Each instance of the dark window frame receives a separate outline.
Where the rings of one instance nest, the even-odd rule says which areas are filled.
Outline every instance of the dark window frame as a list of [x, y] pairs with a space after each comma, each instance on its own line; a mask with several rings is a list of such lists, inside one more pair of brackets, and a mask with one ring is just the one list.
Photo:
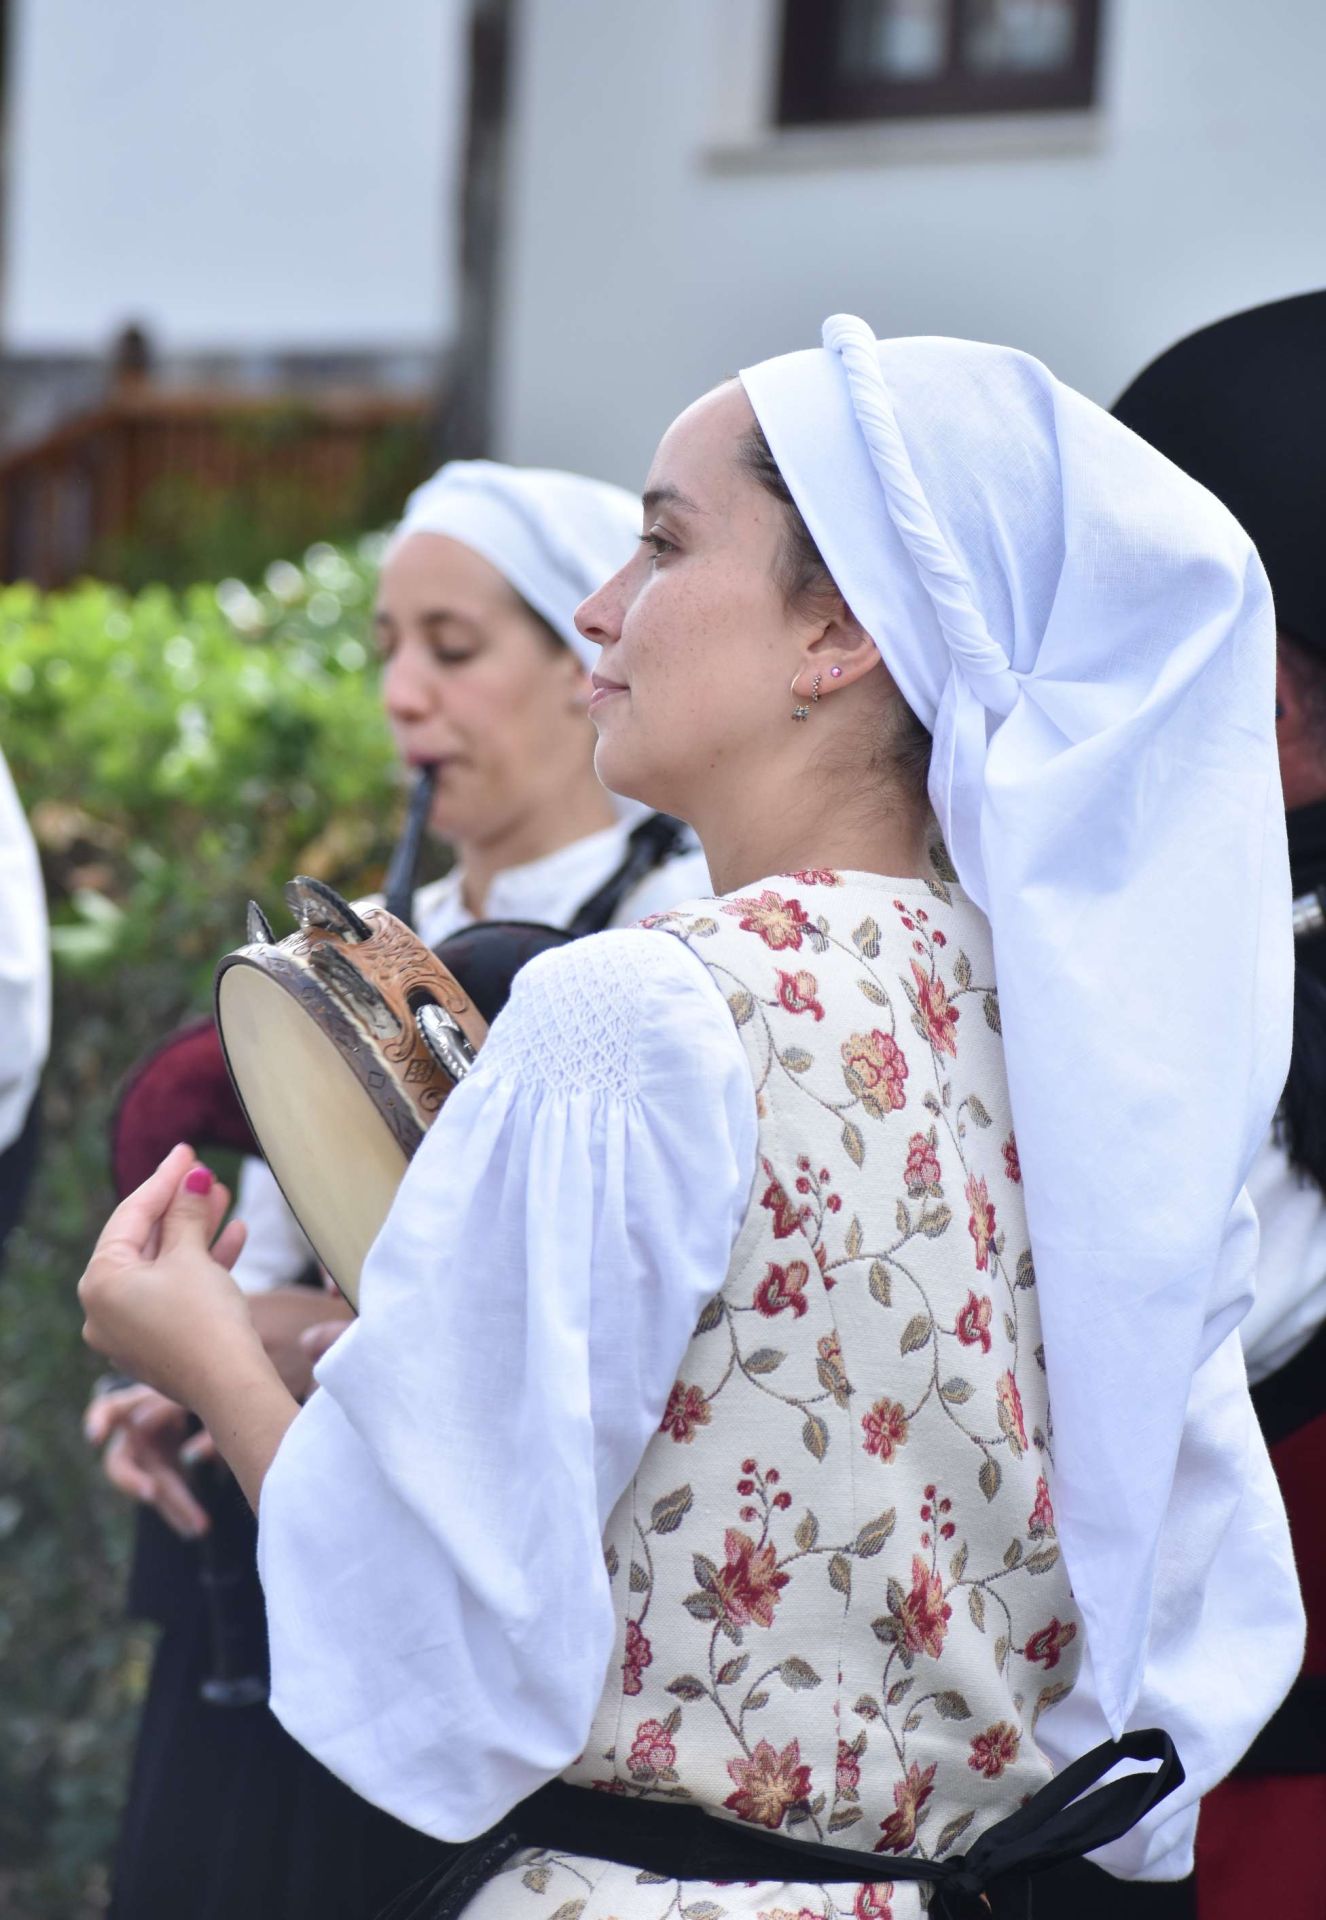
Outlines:
[[1080, 111], [1096, 103], [1102, 0], [1073, 0], [1077, 16], [1072, 59], [1063, 67], [1050, 72], [984, 74], [962, 66], [961, 46], [972, 0], [950, 0], [949, 28], [944, 71], [932, 80], [896, 81], [874, 76], [853, 81], [835, 71], [834, 60], [842, 17], [841, 0], [784, 0], [777, 112], [777, 124], [785, 127], [1032, 112]]

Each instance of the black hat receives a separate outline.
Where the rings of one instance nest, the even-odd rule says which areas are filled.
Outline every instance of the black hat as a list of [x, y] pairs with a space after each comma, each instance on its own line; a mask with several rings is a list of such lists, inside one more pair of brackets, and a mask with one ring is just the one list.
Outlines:
[[1237, 518], [1256, 544], [1272, 585], [1279, 629], [1326, 653], [1326, 292], [1314, 292], [1264, 305], [1214, 323], [1171, 347], [1141, 373], [1114, 405], [1114, 415], [1219, 498]]

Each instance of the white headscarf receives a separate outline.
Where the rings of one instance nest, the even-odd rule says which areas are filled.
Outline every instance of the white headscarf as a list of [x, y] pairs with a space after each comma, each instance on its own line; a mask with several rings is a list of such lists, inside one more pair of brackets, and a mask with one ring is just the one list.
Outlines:
[[566, 472], [518, 468], [481, 460], [450, 462], [411, 494], [388, 551], [414, 533], [444, 533], [471, 548], [500, 572], [531, 608], [551, 626], [586, 666], [592, 666], [599, 650], [576, 631], [573, 618], [576, 606], [624, 564], [640, 531], [640, 500], [613, 485]]
[[[1166, 1631], [1152, 1609], [1157, 1556], [1183, 1519], [1167, 1511], [1195, 1374], [1247, 1311], [1256, 1263], [1257, 1224], [1241, 1188], [1280, 1095], [1289, 1059], [1292, 958], [1284, 819], [1274, 739], [1274, 622], [1268, 585], [1250, 540], [1212, 496], [1030, 357], [1007, 349], [929, 337], [879, 342], [861, 320], [838, 315], [824, 324], [823, 347], [768, 361], [740, 375], [777, 463], [835, 581], [934, 742], [929, 791], [963, 887], [989, 915], [1055, 1424], [1056, 1511], [1103, 1713], [1117, 1734], [1139, 1698], [1150, 1635]], [[1267, 1656], [1293, 1674], [1296, 1607], [1284, 1523], [1272, 1486], [1252, 1531], [1265, 1545], [1266, 1602], [1282, 1640]], [[1259, 1447], [1248, 1408], [1247, 1474]]]

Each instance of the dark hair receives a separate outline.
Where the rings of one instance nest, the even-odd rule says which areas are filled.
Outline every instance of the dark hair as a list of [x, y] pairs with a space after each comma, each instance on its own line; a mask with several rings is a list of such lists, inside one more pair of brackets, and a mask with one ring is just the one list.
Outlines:
[[[738, 451], [739, 465], [782, 506], [784, 524], [778, 559], [778, 580], [787, 605], [795, 609], [812, 609], [843, 598], [777, 464], [761, 426], [756, 422], [743, 438]], [[901, 696], [894, 704], [895, 725], [870, 756], [870, 772], [874, 777], [895, 779], [908, 793], [925, 793], [932, 749], [932, 736]]]

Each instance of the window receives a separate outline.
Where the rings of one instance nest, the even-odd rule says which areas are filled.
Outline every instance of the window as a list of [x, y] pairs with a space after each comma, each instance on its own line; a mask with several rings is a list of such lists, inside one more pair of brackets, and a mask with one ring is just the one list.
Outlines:
[[779, 120], [782, 125], [921, 117], [946, 114], [983, 114], [1087, 108], [1094, 103], [1101, 0], [784, 0]]

